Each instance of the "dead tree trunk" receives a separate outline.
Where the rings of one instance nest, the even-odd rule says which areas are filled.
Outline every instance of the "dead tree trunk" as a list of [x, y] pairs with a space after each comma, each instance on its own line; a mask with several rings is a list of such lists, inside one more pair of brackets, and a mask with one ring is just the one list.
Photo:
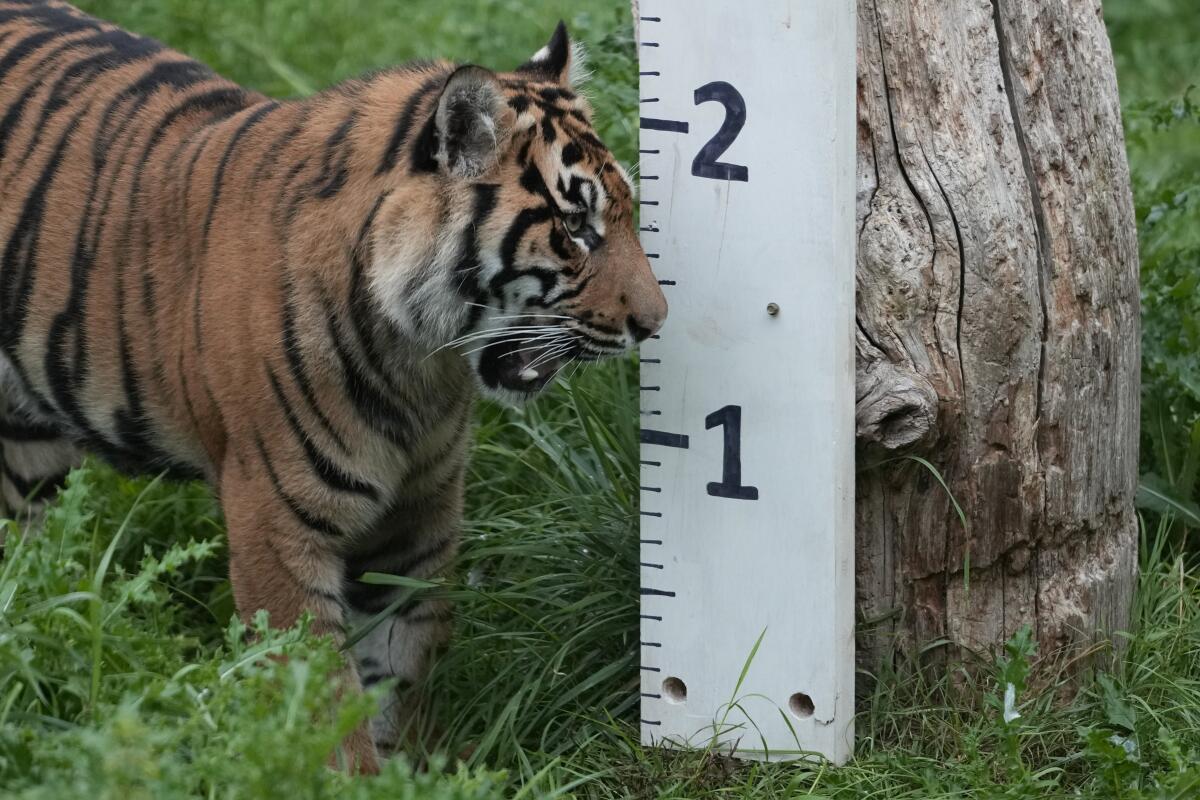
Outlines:
[[[1125, 627], [1136, 571], [1137, 526], [1133, 505], [1137, 473], [1139, 401], [1139, 327], [1137, 242], [1113, 62], [1098, 0], [858, 0], [858, 443], [858, 601], [863, 630], [859, 650], [868, 663], [899, 647], [944, 640], [976, 650], [996, 645], [1026, 623], [1033, 625], [1043, 653]], [[933, 473], [899, 454], [919, 454], [938, 468], [967, 515], [966, 530]]]

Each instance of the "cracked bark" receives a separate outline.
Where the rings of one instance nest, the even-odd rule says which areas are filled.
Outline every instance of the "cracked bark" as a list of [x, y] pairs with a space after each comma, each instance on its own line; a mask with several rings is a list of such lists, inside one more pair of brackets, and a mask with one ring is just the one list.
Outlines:
[[[1033, 625], [1044, 652], [1091, 642], [1096, 635], [1125, 628], [1135, 576], [1137, 530], [1132, 498], [1136, 487], [1139, 372], [1136, 234], [1112, 58], [1098, 0], [858, 0], [858, 445], [858, 591], [861, 659], [868, 668], [894, 651], [941, 640], [973, 649], [994, 647], [1026, 623]], [[965, 530], [940, 484], [923, 466], [893, 456], [917, 453], [937, 466], [969, 518]]]

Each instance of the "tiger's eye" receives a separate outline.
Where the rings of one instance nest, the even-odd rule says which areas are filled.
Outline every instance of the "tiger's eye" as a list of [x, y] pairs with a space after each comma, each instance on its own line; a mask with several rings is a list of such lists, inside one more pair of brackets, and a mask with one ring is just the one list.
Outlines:
[[569, 233], [574, 234], [578, 233], [583, 228], [585, 221], [585, 215], [580, 212], [565, 214], [563, 218], [565, 227]]

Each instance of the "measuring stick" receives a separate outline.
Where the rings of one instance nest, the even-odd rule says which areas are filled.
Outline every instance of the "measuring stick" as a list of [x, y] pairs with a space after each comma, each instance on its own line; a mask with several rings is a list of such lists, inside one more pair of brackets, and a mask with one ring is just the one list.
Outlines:
[[847, 0], [641, 0], [638, 13], [641, 99], [641, 238], [671, 305], [664, 331], [641, 347], [641, 731], [644, 744], [724, 748], [744, 757], [788, 758], [816, 752], [840, 764], [851, 755], [853, 739], [854, 474], [855, 6]]

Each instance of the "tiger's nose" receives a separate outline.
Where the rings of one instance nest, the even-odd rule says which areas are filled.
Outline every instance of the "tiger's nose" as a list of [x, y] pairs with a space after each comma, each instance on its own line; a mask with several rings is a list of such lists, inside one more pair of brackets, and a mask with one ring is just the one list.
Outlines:
[[636, 341], [641, 342], [648, 338], [660, 330], [667, 316], [667, 302], [656, 281], [650, 296], [633, 308], [627, 317], [626, 324], [629, 331]]
[[647, 327], [640, 323], [635, 316], [630, 315], [627, 320], [627, 326], [634, 339], [639, 342], [643, 341], [650, 337], [661, 326]]

